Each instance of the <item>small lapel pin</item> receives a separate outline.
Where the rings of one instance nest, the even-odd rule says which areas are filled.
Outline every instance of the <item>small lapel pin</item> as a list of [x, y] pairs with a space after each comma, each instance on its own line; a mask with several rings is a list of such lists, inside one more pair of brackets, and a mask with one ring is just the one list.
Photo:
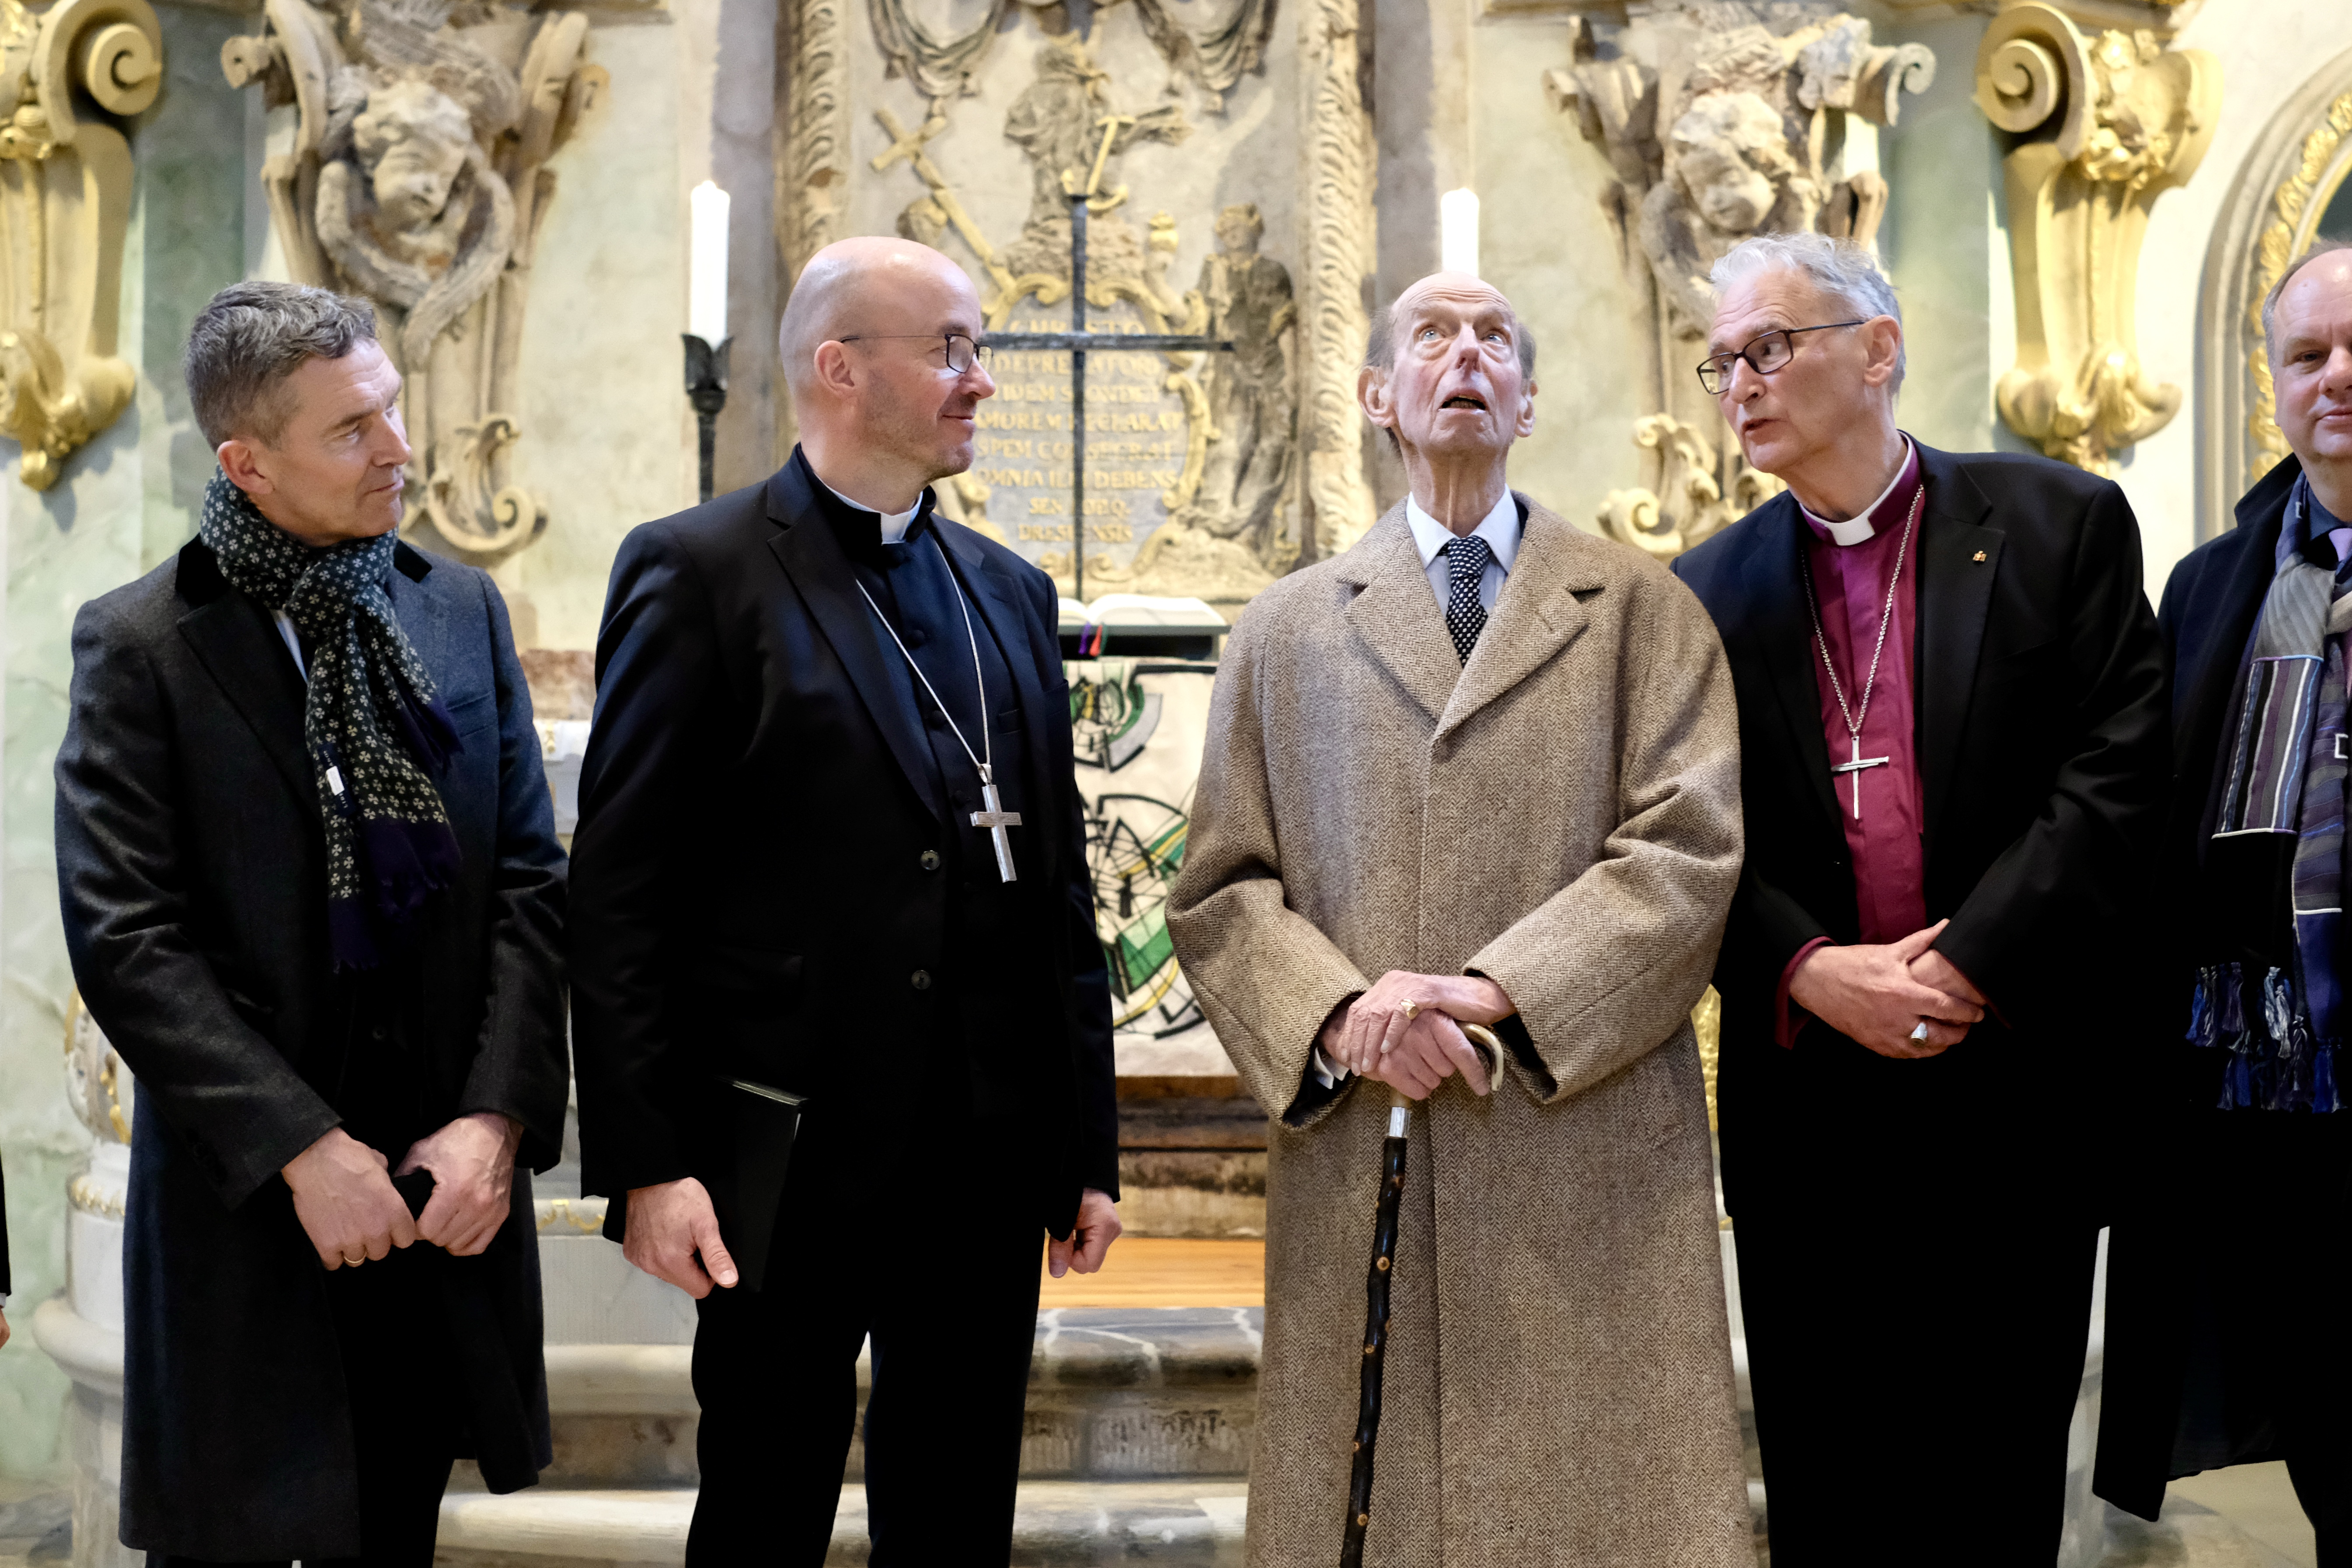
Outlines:
[[1972, 561], [1976, 563], [1984, 563], [1987, 559], [1987, 552], [1979, 549], [1973, 556]]

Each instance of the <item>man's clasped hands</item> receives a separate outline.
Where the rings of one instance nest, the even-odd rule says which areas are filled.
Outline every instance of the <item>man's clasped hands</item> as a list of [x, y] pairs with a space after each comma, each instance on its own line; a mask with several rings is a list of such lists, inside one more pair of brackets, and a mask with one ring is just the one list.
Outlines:
[[1391, 971], [1367, 990], [1332, 1011], [1317, 1041], [1328, 1065], [1388, 1084], [1417, 1100], [1426, 1098], [1446, 1078], [1459, 1071], [1475, 1093], [1484, 1096], [1493, 1089], [1484, 1060], [1460, 1027], [1464, 1024], [1490, 1026], [1517, 1012], [1516, 1005], [1496, 982], [1478, 975], [1438, 975]]
[[[414, 1144], [396, 1171], [383, 1154], [337, 1127], [325, 1133], [284, 1167], [282, 1173], [292, 1192], [296, 1215], [325, 1268], [331, 1270], [377, 1260], [420, 1239], [459, 1256], [478, 1255], [487, 1247], [509, 1212], [514, 1162], [521, 1128], [513, 1119], [492, 1111], [466, 1114]], [[424, 1212], [415, 1217], [391, 1180], [420, 1169], [430, 1171], [436, 1182]]]
[[1959, 969], [1930, 945], [1950, 922], [1944, 921], [1890, 944], [1822, 945], [1804, 958], [1790, 979], [1790, 1001], [1873, 1052], [1893, 1058], [1917, 1058], [1937, 1056], [1959, 1042], [1985, 1015], [1986, 998]]

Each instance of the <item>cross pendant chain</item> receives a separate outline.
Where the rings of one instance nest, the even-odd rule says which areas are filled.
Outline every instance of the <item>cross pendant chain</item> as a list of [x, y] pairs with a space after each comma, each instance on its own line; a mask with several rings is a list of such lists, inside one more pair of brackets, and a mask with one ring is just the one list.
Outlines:
[[1860, 740], [1894, 615], [1896, 588], [1908, 543], [1921, 514], [1925, 494], [1924, 478], [1916, 489], [1890, 575], [1871, 663], [1861, 691], [1859, 712], [1850, 707], [1827, 643], [1813, 587], [1810, 566], [1801, 561], [1799, 569], [1813, 626], [1813, 639], [1850, 736], [1852, 749], [1849, 762], [1832, 765], [1833, 775], [1852, 775], [1853, 787], [1853, 816], [1859, 821], [1861, 773], [1867, 769], [1889, 764], [1892, 757], [1862, 758]]
[[1890, 764], [1891, 757], [1884, 756], [1865, 759], [1862, 757], [1858, 732], [1852, 737], [1852, 760], [1844, 763], [1834, 764], [1832, 770], [1834, 774], [1851, 774], [1853, 788], [1853, 815], [1857, 821], [1861, 819], [1860, 796], [1861, 774], [1863, 771], [1878, 766]]
[[[977, 772], [981, 782], [983, 809], [968, 816], [971, 826], [989, 830], [1002, 882], [1010, 883], [1018, 879], [1007, 829], [1024, 825], [1021, 813], [1005, 811], [992, 774], [992, 745], [984, 675], [970, 607], [960, 584], [956, 584], [958, 603], [967, 629], [980, 704], [982, 752], [975, 753], [961, 728], [889, 620], [860, 581], [856, 585], [939, 710]], [[954, 572], [935, 535], [932, 542], [953, 584]]]
[[1006, 828], [1022, 826], [1022, 814], [1003, 810], [1000, 793], [993, 782], [992, 767], [984, 763], [980, 770], [984, 810], [971, 813], [969, 819], [972, 826], [986, 828], [990, 834], [1002, 881], [1009, 883], [1018, 879]]

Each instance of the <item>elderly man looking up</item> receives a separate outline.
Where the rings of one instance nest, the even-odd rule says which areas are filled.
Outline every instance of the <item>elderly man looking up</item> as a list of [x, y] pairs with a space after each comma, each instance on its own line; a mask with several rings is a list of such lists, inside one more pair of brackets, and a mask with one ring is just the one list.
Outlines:
[[701, 1485], [686, 1559], [696, 1566], [824, 1562], [855, 1418], [859, 1346], [871, 1336], [874, 1376], [864, 1431], [867, 1511], [877, 1565], [1003, 1565], [1009, 1548], [1044, 1238], [1054, 1272], [1096, 1269], [1118, 1232], [1116, 1121], [1107, 968], [1095, 929], [1051, 580], [1005, 549], [934, 514], [930, 482], [970, 466], [978, 405], [992, 394], [973, 286], [949, 258], [900, 239], [855, 238], [821, 249], [793, 287], [780, 339], [802, 442], [769, 480], [633, 531], [616, 559], [597, 652], [598, 705], [582, 784], [573, 948], [584, 1187], [613, 1196], [607, 1229], [634, 1264], [698, 1298], [694, 1365]]
[[2232, 1465], [2283, 1459], [2328, 1568], [2352, 1563], [2352, 1377], [2328, 1328], [2307, 1354], [2284, 1349], [2342, 1314], [2352, 1274], [2337, 1234], [2352, 1188], [2352, 1095], [2345, 902], [2347, 631], [2352, 621], [2352, 247], [2326, 245], [2296, 262], [2272, 290], [2263, 316], [2280, 427], [2292, 451], [2238, 503], [2236, 529], [2194, 550], [2170, 574], [2158, 618], [2173, 666], [2173, 798], [2161, 856], [2166, 968], [2158, 989], [2168, 1048], [2151, 1051], [2142, 1069], [2165, 1097], [2149, 1120], [2159, 1157], [2146, 1209], [2116, 1222], [2110, 1258], [2108, 1402], [2103, 1405], [2096, 1489], [2121, 1507], [2155, 1518], [2168, 1479]]
[[2164, 786], [2163, 672], [2131, 509], [2115, 484], [2042, 458], [1937, 452], [1897, 429], [1894, 404], [1906, 363], [1899, 307], [1871, 256], [1850, 243], [1801, 233], [1746, 241], [1714, 268], [1719, 300], [1702, 377], [1753, 464], [1790, 489], [1674, 563], [1721, 629], [1738, 690], [1749, 851], [1716, 974], [1723, 1000], [1719, 1103], [1726, 1197], [1733, 1220], [1775, 1563], [2048, 1563], [2059, 1546], [2070, 1417], [2083, 1366], [2098, 1220], [2090, 1195], [2109, 1047], [2134, 1047], [2144, 873]]
[[[1699, 605], [1661, 569], [1507, 489], [1509, 451], [1535, 425], [1534, 343], [1508, 300], [1474, 277], [1443, 273], [1417, 282], [1378, 318], [1360, 397], [1404, 457], [1412, 493], [1349, 551], [1276, 583], [1240, 616], [1218, 676], [1184, 867], [1169, 907], [1178, 954], [1251, 1093], [1273, 1114], [1265, 1355], [1247, 1531], [1252, 1563], [1328, 1562], [1346, 1521], [1371, 1221], [1393, 1087], [1426, 1106], [1413, 1114], [1366, 1562], [1396, 1566], [1723, 1568], [1752, 1562], [1714, 1220], [1702, 1077], [1690, 1026], [1740, 861], [1737, 736], [1723, 652]], [[1461, 1023], [1491, 1025], [1507, 1048], [1492, 1084]]]
[[68, 949], [88, 1009], [140, 1079], [125, 1235], [121, 1539], [156, 1567], [278, 1563], [428, 1568], [453, 1458], [469, 1455], [495, 1491], [530, 1486], [551, 1457], [530, 1177], [559, 1159], [568, 1089], [560, 948], [565, 877], [527, 689], [499, 593], [484, 572], [399, 543], [406, 461], [400, 386], [366, 303], [297, 284], [248, 281], [220, 291], [194, 321], [184, 363], [191, 404], [217, 459], [196, 538], [144, 577], [84, 605], [76, 620], [69, 726], [56, 760], [56, 853]]

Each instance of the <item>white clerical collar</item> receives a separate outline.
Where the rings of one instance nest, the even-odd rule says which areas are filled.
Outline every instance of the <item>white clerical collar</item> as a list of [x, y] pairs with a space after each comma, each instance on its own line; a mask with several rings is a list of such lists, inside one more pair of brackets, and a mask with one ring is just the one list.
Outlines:
[[[1495, 559], [1507, 574], [1512, 569], [1522, 532], [1516, 500], [1507, 487], [1496, 505], [1472, 532], [1487, 542]], [[1431, 516], [1409, 497], [1406, 516], [1424, 569], [1456, 534]]]
[[1904, 461], [1898, 465], [1895, 474], [1880, 495], [1853, 519], [1843, 522], [1832, 521], [1819, 516], [1799, 503], [1805, 518], [1828, 535], [1835, 545], [1844, 547], [1863, 543], [1875, 536], [1876, 529], [1871, 519], [1893, 494], [1912, 468], [1916, 448], [1906, 434], [1904, 437], [1906, 450]]
[[884, 543], [901, 543], [912, 521], [921, 509], [922, 497], [919, 494], [916, 504], [903, 511], [893, 513], [880, 513], [874, 508], [847, 497], [820, 478], [818, 481], [845, 505], [860, 511], [874, 513], [878, 517], [881, 539]]

